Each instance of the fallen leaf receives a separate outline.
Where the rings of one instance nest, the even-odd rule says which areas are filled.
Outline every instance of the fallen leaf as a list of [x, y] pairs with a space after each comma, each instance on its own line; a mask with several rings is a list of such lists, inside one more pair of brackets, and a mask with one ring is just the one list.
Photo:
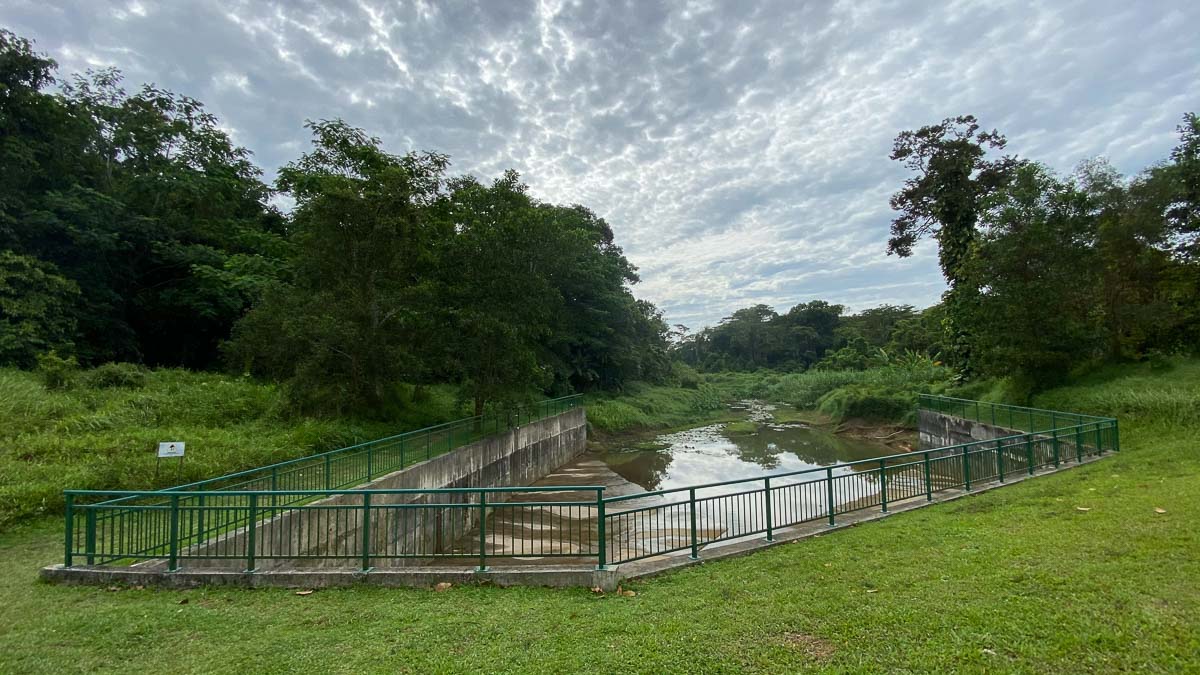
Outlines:
[[120, 589], [119, 587], [115, 586], [108, 586], [106, 590], [110, 592], [119, 591]]
[[1077, 510], [1082, 512], [1086, 512], [1091, 510], [1091, 508], [1089, 507], [1076, 507]]
[[295, 595], [300, 596], [304, 596], [311, 595], [314, 591], [310, 589], [311, 590], [303, 590], [295, 592]]
[[878, 592], [878, 589], [870, 589], [866, 590], [866, 593], [874, 593]]
[[982, 648], [980, 651], [985, 654], [992, 655], [996, 655], [995, 651], [989, 648]]
[[1157, 507], [1154, 509], [1155, 513], [1161, 514], [1165, 514], [1166, 510], [1160, 507]]
[[824, 567], [830, 568], [833, 565], [830, 563], [824, 563]]
[[453, 585], [449, 582], [441, 582], [436, 584], [434, 588], [435, 592], [442, 592], [450, 589]]
[[189, 599], [187, 598], [183, 598], [177, 602], [177, 604], [184, 605], [189, 603]]
[[636, 591], [628, 590], [618, 590], [619, 595], [626, 597], [633, 597], [637, 595]]
[[604, 592], [602, 588], [600, 587], [593, 587], [590, 589], [592, 593], [597, 594], [603, 594]]

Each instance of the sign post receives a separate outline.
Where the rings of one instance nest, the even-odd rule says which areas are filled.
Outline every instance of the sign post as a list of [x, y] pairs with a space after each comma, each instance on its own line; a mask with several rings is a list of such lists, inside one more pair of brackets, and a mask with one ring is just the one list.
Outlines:
[[177, 472], [177, 480], [180, 474], [185, 454], [185, 442], [160, 442], [157, 448], [155, 477], [157, 478], [161, 462], [163, 458], [178, 457]]

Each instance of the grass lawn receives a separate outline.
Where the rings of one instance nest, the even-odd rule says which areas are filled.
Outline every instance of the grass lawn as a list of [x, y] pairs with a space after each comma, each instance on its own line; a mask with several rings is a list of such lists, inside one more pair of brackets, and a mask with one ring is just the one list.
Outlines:
[[[1140, 389], [1167, 389], [1175, 406], [1167, 419], [1122, 408], [1127, 399], [1079, 396], [1081, 411], [1122, 414], [1122, 453], [1085, 467], [737, 559], [703, 565], [632, 585], [633, 597], [568, 590], [455, 587], [445, 591], [376, 589], [320, 590], [304, 597], [285, 590], [205, 590], [175, 591], [58, 587], [36, 581], [36, 567], [61, 560], [61, 519], [43, 517], [0, 532], [0, 673], [143, 672], [591, 672], [856, 672], [1181, 673], [1200, 671], [1200, 421], [1176, 413], [1199, 402], [1197, 368], [1190, 365], [1160, 379], [1137, 374], [1095, 383], [1090, 390], [1122, 391], [1137, 377]], [[1061, 404], [1071, 392], [1053, 392], [1045, 398]]]

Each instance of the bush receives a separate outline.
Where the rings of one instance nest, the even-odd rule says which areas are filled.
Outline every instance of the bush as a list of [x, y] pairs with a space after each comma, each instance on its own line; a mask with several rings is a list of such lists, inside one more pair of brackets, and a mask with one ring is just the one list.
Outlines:
[[78, 371], [78, 363], [74, 356], [60, 357], [54, 349], [37, 357], [37, 372], [44, 386], [50, 390], [60, 390], [69, 388], [73, 383]]
[[83, 377], [83, 381], [87, 386], [100, 389], [109, 388], [116, 388], [139, 389], [145, 386], [147, 379], [147, 370], [138, 364], [110, 362], [104, 364], [86, 372]]

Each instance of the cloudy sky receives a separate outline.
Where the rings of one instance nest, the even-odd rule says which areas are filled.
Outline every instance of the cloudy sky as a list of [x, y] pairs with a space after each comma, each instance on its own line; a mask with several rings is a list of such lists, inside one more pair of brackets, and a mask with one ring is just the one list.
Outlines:
[[882, 303], [931, 304], [944, 289], [930, 245], [905, 260], [885, 256], [890, 196], [905, 176], [887, 157], [895, 132], [968, 112], [1009, 135], [1010, 150], [1068, 172], [1081, 158], [1103, 155], [1128, 174], [1167, 156], [1182, 112], [1200, 110], [1200, 2], [1186, 1], [908, 2], [580, 2], [508, 0], [445, 2], [207, 0], [203, 1], [3, 0], [0, 24], [34, 41], [68, 72], [113, 65], [125, 71], [129, 88], [148, 81], [204, 101], [271, 177], [309, 146], [303, 120], [341, 117], [383, 139], [389, 151], [436, 150], [450, 154], [456, 171], [491, 178], [512, 166], [540, 199], [586, 205], [606, 217], [643, 278], [635, 293], [664, 307], [669, 320], [698, 328], [749, 304], [765, 302], [779, 309], [820, 297], [858, 309]]

